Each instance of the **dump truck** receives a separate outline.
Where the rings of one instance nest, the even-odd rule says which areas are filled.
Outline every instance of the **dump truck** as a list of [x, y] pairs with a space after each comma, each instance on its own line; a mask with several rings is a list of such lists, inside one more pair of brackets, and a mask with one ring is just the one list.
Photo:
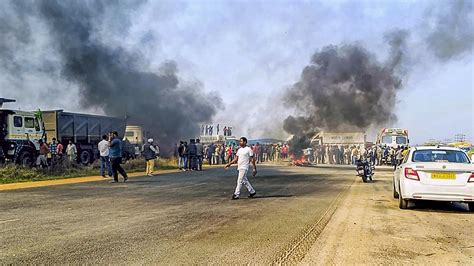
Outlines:
[[45, 134], [41, 119], [39, 119], [37, 113], [19, 110], [3, 109], [3, 103], [10, 102], [15, 102], [15, 100], [11, 99], [0, 98], [0, 163], [4, 164], [7, 160], [27, 166], [33, 165], [39, 153], [39, 140], [44, 138]]
[[32, 166], [39, 155], [39, 139], [50, 143], [54, 137], [66, 147], [70, 139], [76, 144], [78, 152], [78, 162], [84, 164], [92, 163], [94, 159], [99, 157], [97, 147], [102, 135], [107, 134], [112, 131], [117, 131], [120, 137], [124, 135], [127, 119], [123, 118], [75, 113], [65, 112], [62, 110], [40, 111], [26, 111], [7, 109], [3, 109], [3, 103], [16, 101], [12, 99], [0, 98], [0, 163], [4, 163], [8, 161], [27, 166]]
[[76, 144], [78, 154], [78, 162], [84, 164], [89, 164], [99, 157], [97, 146], [102, 139], [102, 135], [106, 135], [113, 131], [117, 131], [120, 136], [124, 136], [127, 121], [125, 117], [124, 118], [105, 116], [66, 112], [62, 110], [42, 111], [42, 116], [44, 125], [47, 144], [51, 142], [52, 138], [55, 138], [66, 147], [70, 139]]

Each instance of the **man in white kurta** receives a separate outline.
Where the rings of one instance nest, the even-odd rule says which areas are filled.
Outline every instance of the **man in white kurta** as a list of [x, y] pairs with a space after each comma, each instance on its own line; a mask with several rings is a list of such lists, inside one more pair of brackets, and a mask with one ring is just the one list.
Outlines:
[[241, 137], [239, 142], [240, 146], [238, 150], [234, 159], [225, 166], [225, 169], [228, 169], [233, 163], [237, 162], [238, 167], [237, 168], [238, 172], [238, 176], [237, 183], [234, 193], [232, 197], [233, 200], [239, 199], [240, 195], [240, 192], [242, 185], [245, 185], [250, 194], [248, 198], [253, 198], [256, 194], [256, 192], [250, 183], [247, 177], [247, 173], [251, 162], [253, 167], [253, 171], [252, 173], [254, 177], [257, 172], [254, 155], [252, 149], [247, 146], [247, 140], [245, 137]]

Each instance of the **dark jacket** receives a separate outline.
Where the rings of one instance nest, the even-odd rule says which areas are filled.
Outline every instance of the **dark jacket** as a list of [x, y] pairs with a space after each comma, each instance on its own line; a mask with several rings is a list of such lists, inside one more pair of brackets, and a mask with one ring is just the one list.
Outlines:
[[194, 143], [190, 143], [188, 146], [188, 154], [194, 156], [196, 155], [196, 145]]
[[196, 155], [201, 156], [203, 155], [203, 145], [201, 143], [197, 143], [195, 144], [196, 148]]
[[144, 146], [143, 150], [143, 154], [146, 160], [156, 159], [156, 155], [154, 151], [150, 148], [151, 146], [151, 144], [147, 143]]

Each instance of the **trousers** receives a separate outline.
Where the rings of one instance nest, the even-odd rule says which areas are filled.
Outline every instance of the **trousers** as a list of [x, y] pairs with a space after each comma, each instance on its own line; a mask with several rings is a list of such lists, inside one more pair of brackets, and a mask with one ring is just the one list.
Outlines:
[[112, 165], [112, 167], [113, 177], [115, 181], [118, 181], [118, 171], [126, 180], [127, 176], [127, 175], [125, 171], [121, 166], [120, 164], [122, 160], [122, 158], [120, 157], [116, 158], [110, 158]]
[[249, 193], [251, 194], [255, 193], [255, 191], [248, 179], [247, 176], [248, 169], [241, 169], [243, 170], [238, 170], [238, 174], [237, 183], [234, 194], [237, 197], [239, 197], [242, 186], [243, 185], [245, 185]]
[[154, 169], [155, 161], [154, 159], [148, 159], [150, 160], [146, 160], [146, 175], [154, 174], [153, 173]]

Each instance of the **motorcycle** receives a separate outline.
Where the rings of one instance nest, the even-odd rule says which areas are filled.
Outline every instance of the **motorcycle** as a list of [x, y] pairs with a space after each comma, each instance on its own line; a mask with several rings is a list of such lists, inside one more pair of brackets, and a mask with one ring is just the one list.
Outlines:
[[363, 182], [366, 183], [367, 183], [370, 178], [370, 182], [371, 181], [374, 179], [372, 178], [374, 174], [373, 171], [375, 168], [371, 161], [367, 160], [367, 158], [364, 158], [356, 160], [356, 169], [357, 175], [361, 177]]

